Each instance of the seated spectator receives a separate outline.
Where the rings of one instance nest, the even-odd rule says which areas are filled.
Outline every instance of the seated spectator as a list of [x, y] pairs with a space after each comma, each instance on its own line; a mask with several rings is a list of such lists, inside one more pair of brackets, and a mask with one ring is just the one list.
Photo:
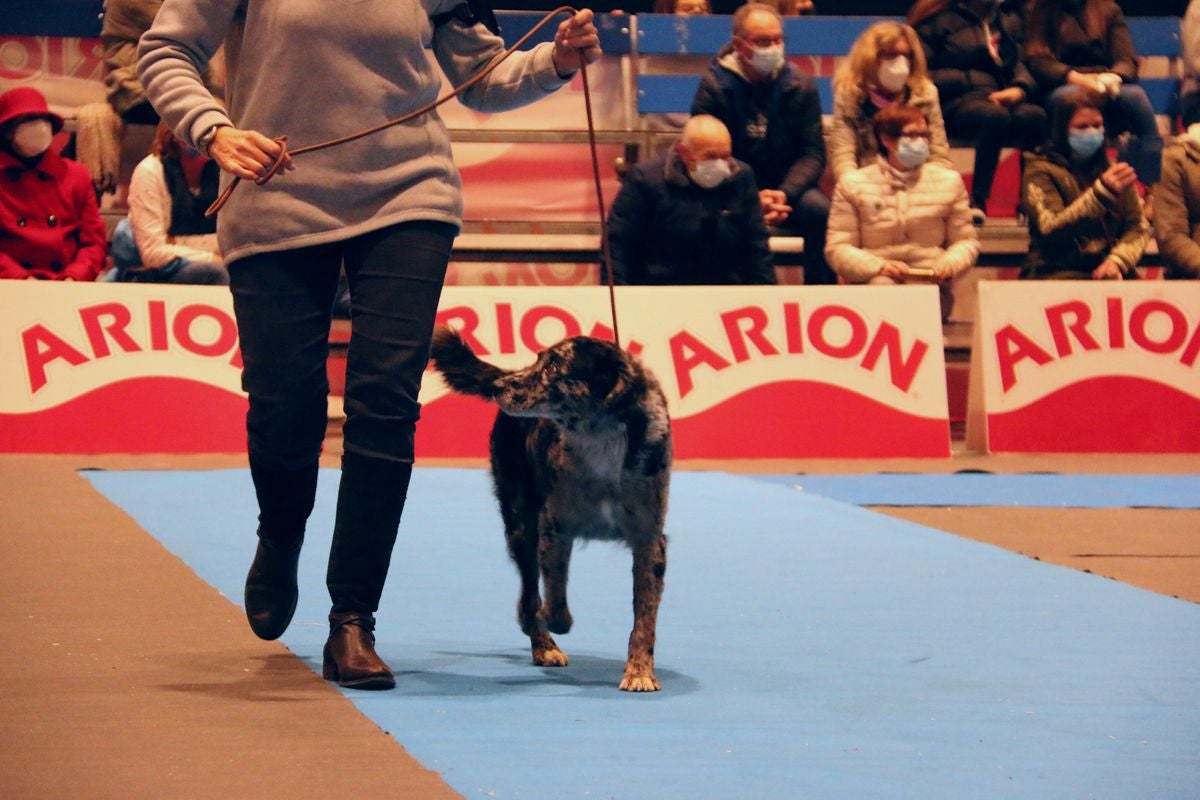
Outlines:
[[1111, 136], [1125, 132], [1131, 134], [1119, 142], [1119, 161], [1131, 164], [1143, 184], [1152, 185], [1159, 182], [1163, 141], [1159, 133], [1154, 109], [1143, 88], [1137, 85], [1138, 71], [1133, 45], [1124, 15], [1113, 0], [1031, 0], [1027, 18], [1027, 64], [1044, 92], [1048, 93], [1047, 108], [1052, 117], [1068, 93], [1080, 90], [1087, 92], [1104, 115], [1106, 132]]
[[1135, 268], [1151, 234], [1134, 186], [1137, 176], [1132, 166], [1125, 163], [1110, 164], [1104, 145], [1106, 134], [1100, 99], [1092, 92], [1080, 90], [1063, 94], [1052, 110], [1049, 140], [1040, 150], [1027, 154], [1022, 193], [1022, 210], [1029, 220], [1030, 246], [1020, 277], [1050, 279], [1119, 279], [1136, 276]]
[[205, 156], [181, 145], [167, 125], [159, 122], [151, 153], [135, 167], [129, 187], [129, 214], [114, 230], [112, 253], [117, 269], [117, 280], [144, 282], [229, 285], [229, 277], [217, 242], [215, 218], [205, 218], [204, 213], [218, 195], [219, 167]]
[[608, 222], [609, 247], [616, 284], [770, 284], [776, 281], [756, 185], [748, 165], [731, 158], [731, 137], [725, 126], [713, 116], [699, 115], [689, 120], [677, 145], [666, 157], [640, 161], [627, 173], [611, 209]]
[[111, 107], [124, 121], [135, 124], [155, 125], [158, 121], [158, 115], [147, 99], [136, 70], [138, 41], [151, 25], [163, 0], [105, 0], [101, 31], [101, 39], [104, 51], [106, 95]]
[[1037, 83], [1023, 62], [1023, 18], [1015, 0], [919, 0], [910, 11], [908, 18], [921, 40], [929, 74], [937, 89], [948, 135], [975, 141], [975, 156], [970, 196], [973, 222], [983, 224], [1002, 147], [1011, 141], [1028, 151], [1044, 142], [1047, 116], [1042, 106], [1035, 104]]
[[928, 123], [931, 136], [931, 161], [950, 167], [949, 148], [936, 86], [928, 79], [924, 51], [914, 29], [898, 22], [884, 21], [872, 25], [859, 36], [834, 78], [834, 109], [829, 137], [829, 156], [835, 180], [839, 180], [853, 170], [873, 164], [878, 154], [877, 141], [873, 131], [873, 118], [880, 109], [902, 105], [913, 106], [921, 110]]
[[1180, 107], [1182, 124], [1186, 128], [1200, 121], [1200, 0], [1190, 0], [1181, 21], [1180, 37], [1183, 68], [1183, 79], [1180, 91]]
[[1154, 195], [1154, 231], [1166, 278], [1187, 279], [1200, 279], [1200, 123], [1193, 123], [1184, 134], [1177, 137], [1175, 143], [1167, 147], [1163, 154], [1161, 183]]
[[52, 146], [54, 136], [63, 126], [62, 118], [49, 111], [43, 94], [30, 87], [17, 87], [0, 95], [0, 278], [89, 281], [96, 279], [106, 260], [106, 230], [98, 208], [89, 173], [84, 166], [62, 157]]
[[700, 84], [691, 107], [692, 114], [710, 114], [723, 122], [732, 136], [732, 155], [752, 168], [766, 223], [804, 236], [804, 283], [827, 284], [837, 281], [823, 256], [830, 201], [817, 186], [826, 165], [819, 93], [812, 78], [786, 60], [780, 13], [763, 3], [750, 3], [738, 9], [732, 18], [732, 41], [719, 52]]
[[831, 265], [847, 284], [900, 284], [919, 280], [939, 284], [943, 322], [949, 319], [953, 304], [952, 280], [976, 262], [980, 245], [970, 217], [966, 190], [958, 172], [929, 161], [931, 130], [922, 112], [917, 107], [901, 105], [879, 110], [872, 123], [879, 154], [874, 163], [846, 174], [837, 184], [832, 203], [826, 255]]

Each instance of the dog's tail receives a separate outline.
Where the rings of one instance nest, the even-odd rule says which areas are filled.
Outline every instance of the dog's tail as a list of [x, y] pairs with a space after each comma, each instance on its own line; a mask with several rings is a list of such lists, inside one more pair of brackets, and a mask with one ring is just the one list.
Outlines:
[[452, 389], [461, 393], [493, 399], [499, 391], [499, 381], [507, 372], [479, 359], [459, 334], [447, 327], [437, 326], [433, 333], [431, 355], [434, 366]]

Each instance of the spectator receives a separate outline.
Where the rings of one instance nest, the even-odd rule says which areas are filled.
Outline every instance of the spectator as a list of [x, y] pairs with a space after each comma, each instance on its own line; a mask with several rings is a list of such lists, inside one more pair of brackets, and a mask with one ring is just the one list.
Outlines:
[[1180, 39], [1183, 65], [1183, 79], [1180, 92], [1181, 115], [1183, 126], [1186, 128], [1200, 121], [1200, 0], [1190, 0], [1181, 21]]
[[112, 249], [119, 280], [163, 283], [228, 285], [229, 278], [217, 241], [215, 219], [203, 216], [218, 194], [219, 169], [215, 163], [195, 150], [183, 147], [166, 124], [159, 122], [151, 153], [135, 167], [130, 184], [128, 217], [119, 224], [114, 232]]
[[952, 281], [976, 262], [980, 246], [970, 218], [966, 190], [957, 171], [929, 162], [931, 130], [920, 108], [900, 105], [879, 110], [874, 116], [873, 131], [879, 150], [875, 163], [846, 174], [837, 184], [832, 204], [826, 256], [845, 283], [900, 284], [916, 280], [929, 281], [939, 284], [943, 322], [949, 319], [953, 304]]
[[713, 116], [701, 115], [690, 118], [675, 149], [664, 157], [639, 162], [627, 174], [612, 207], [608, 221], [610, 252], [616, 284], [773, 284], [775, 279], [767, 233], [755, 184], [749, 166], [731, 157], [731, 137], [725, 126]]
[[813, 79], [785, 59], [781, 17], [773, 7], [752, 2], [738, 9], [732, 18], [732, 42], [718, 53], [698, 89], [691, 108], [692, 114], [710, 114], [723, 122], [732, 136], [732, 156], [748, 164], [754, 173], [766, 224], [801, 234], [804, 238], [804, 280], [806, 284], [829, 284], [836, 280], [823, 255], [830, 200], [816, 187], [826, 166], [820, 99]]
[[1022, 209], [1029, 221], [1030, 248], [1020, 277], [1063, 279], [1119, 279], [1136, 276], [1135, 268], [1149, 238], [1149, 228], [1134, 186], [1137, 176], [1133, 167], [1125, 163], [1110, 164], [1104, 146], [1105, 130], [1100, 98], [1095, 93], [1080, 89], [1063, 93], [1052, 109], [1048, 142], [1036, 152], [1027, 155], [1022, 194]]
[[1200, 279], [1200, 123], [1194, 123], [1164, 151], [1162, 165], [1162, 180], [1154, 196], [1154, 230], [1160, 256], [1165, 266], [1165, 278]]
[[163, 0], [105, 0], [101, 31], [101, 39], [104, 49], [106, 95], [110, 105], [125, 122], [136, 124], [152, 125], [158, 123], [158, 115], [147, 99], [136, 69], [138, 40], [151, 25]]
[[1155, 185], [1160, 179], [1162, 143], [1154, 110], [1144, 90], [1136, 84], [1138, 73], [1132, 42], [1124, 15], [1113, 0], [1031, 0], [1027, 17], [1027, 62], [1042, 90], [1049, 94], [1047, 108], [1052, 118], [1068, 93], [1078, 89], [1089, 93], [1105, 117], [1105, 128], [1110, 135], [1128, 131], [1130, 135], [1120, 142], [1118, 160], [1130, 164], [1144, 184]]
[[93, 281], [104, 265], [106, 254], [106, 229], [99, 213], [90, 175], [84, 166], [62, 157], [52, 146], [53, 136], [63, 128], [63, 118], [49, 111], [43, 94], [30, 87], [17, 87], [0, 95], [0, 278]]
[[1024, 150], [1030, 150], [1044, 142], [1047, 116], [1043, 108], [1030, 100], [1036, 99], [1037, 83], [1023, 62], [1023, 18], [1014, 0], [918, 0], [909, 13], [909, 20], [921, 40], [930, 78], [936, 85], [948, 135], [975, 140], [975, 157], [971, 190], [972, 221], [983, 224], [1002, 147], [1012, 140]]
[[931, 133], [931, 161], [950, 167], [949, 148], [936, 86], [928, 79], [923, 49], [914, 29], [892, 20], [872, 24], [859, 36], [834, 79], [834, 109], [829, 141], [829, 154], [835, 180], [858, 168], [872, 164], [878, 154], [876, 137], [873, 132], [873, 117], [880, 109], [900, 105], [915, 106], [923, 112]]

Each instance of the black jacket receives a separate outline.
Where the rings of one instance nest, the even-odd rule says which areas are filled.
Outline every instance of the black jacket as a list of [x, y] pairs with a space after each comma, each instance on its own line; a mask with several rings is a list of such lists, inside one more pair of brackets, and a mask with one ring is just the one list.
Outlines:
[[983, 21], [962, 2], [956, 2], [942, 11], [921, 21], [915, 28], [923, 45], [930, 77], [937, 87], [943, 108], [949, 107], [960, 98], [972, 94], [985, 94], [1017, 86], [1025, 91], [1027, 101], [1036, 101], [1037, 82], [1023, 61], [1024, 30], [1021, 11], [1015, 3], [1007, 2], [1000, 6], [994, 21], [988, 21], [999, 34], [999, 64], [992, 56], [984, 36]]
[[757, 187], [747, 166], [735, 161], [732, 177], [710, 190], [693, 184], [679, 156], [673, 150], [667, 157], [639, 162], [627, 173], [609, 214], [608, 233], [615, 280], [619, 284], [649, 285], [774, 284], [775, 278]]
[[1066, 83], [1067, 73], [1073, 70], [1085, 73], [1112, 72], [1120, 76], [1125, 83], [1137, 82], [1138, 73], [1132, 41], [1123, 12], [1110, 0], [1102, 4], [1102, 23], [1100, 35], [1093, 38], [1087, 34], [1079, 17], [1069, 12], [1064, 11], [1053, 40], [1049, 43], [1052, 54], [1028, 57], [1029, 68], [1046, 93]]
[[723, 121], [731, 134], [733, 156], [749, 165], [759, 188], [783, 190], [792, 206], [803, 192], [817, 184], [825, 168], [826, 157], [822, 126], [822, 111], [819, 94], [813, 79], [788, 62], [774, 79], [759, 83], [751, 83], [738, 71], [736, 54], [728, 44], [713, 62], [701, 82], [691, 108], [691, 115], [709, 114]]

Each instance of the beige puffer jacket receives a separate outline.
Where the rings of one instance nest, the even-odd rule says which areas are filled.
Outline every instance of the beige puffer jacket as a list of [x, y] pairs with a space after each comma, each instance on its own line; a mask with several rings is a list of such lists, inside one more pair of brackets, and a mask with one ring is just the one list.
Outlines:
[[899, 171], [879, 156], [875, 163], [849, 173], [837, 183], [832, 202], [825, 255], [830, 265], [848, 283], [865, 283], [878, 275], [885, 260], [901, 261], [911, 267], [932, 268], [945, 277], [952, 278], [973, 265], [978, 258], [979, 244], [975, 228], [971, 221], [967, 193], [959, 173], [930, 162], [916, 170]]

